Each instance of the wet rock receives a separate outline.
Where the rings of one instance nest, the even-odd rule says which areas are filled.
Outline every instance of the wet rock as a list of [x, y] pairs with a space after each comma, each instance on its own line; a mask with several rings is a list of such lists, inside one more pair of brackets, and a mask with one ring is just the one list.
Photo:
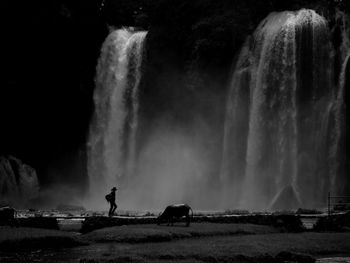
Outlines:
[[18, 226], [23, 227], [37, 228], [46, 229], [58, 230], [59, 228], [59, 226], [56, 218], [44, 217], [31, 217], [27, 218], [18, 218], [17, 220]]
[[291, 186], [287, 186], [278, 194], [272, 202], [271, 207], [272, 210], [276, 211], [285, 209], [289, 210], [293, 210], [297, 209], [301, 205], [296, 193], [293, 187]]
[[1, 207], [0, 210], [0, 226], [7, 225], [13, 226], [17, 226], [17, 223], [15, 219], [15, 213], [16, 213], [15, 209], [14, 209], [10, 207], [6, 206], [7, 207]]

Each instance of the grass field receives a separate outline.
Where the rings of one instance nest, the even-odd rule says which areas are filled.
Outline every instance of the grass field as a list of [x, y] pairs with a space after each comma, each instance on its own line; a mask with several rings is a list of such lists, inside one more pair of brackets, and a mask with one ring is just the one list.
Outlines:
[[70, 247], [84, 244], [80, 241], [79, 241], [76, 234], [55, 230], [51, 230], [34, 228], [28, 228], [22, 227], [18, 228], [14, 227], [0, 227], [0, 251], [11, 251], [45, 248]]
[[270, 234], [279, 232], [276, 228], [269, 226], [246, 224], [225, 224], [203, 223], [193, 224], [189, 227], [185, 227], [183, 223], [179, 223], [174, 226], [167, 226], [163, 225], [159, 226], [155, 225], [134, 225], [115, 227], [105, 228], [93, 231], [93, 232], [83, 235], [84, 240], [87, 240], [95, 242], [113, 242], [136, 243], [169, 241], [186, 238], [194, 238], [219, 236], [240, 235]]
[[[273, 227], [247, 224], [230, 224], [196, 223], [187, 228], [179, 224], [172, 227], [152, 225], [135, 225], [115, 227], [96, 230], [90, 233], [78, 236], [80, 241], [89, 242], [90, 245], [67, 248], [46, 249], [27, 252], [8, 253], [4, 252], [0, 253], [0, 262], [79, 262], [83, 263], [108, 262], [232, 262], [266, 262], [273, 263], [276, 255], [281, 252], [286, 251], [311, 255], [315, 257], [341, 254], [350, 255], [350, 233], [315, 233], [311, 232], [299, 233], [281, 233]], [[73, 239], [78, 238], [73, 234], [56, 231], [40, 230], [26, 230], [21, 234], [16, 233], [18, 238], [27, 237], [37, 238], [62, 235], [66, 238]], [[0, 229], [0, 240], [15, 239], [13, 233], [7, 232], [7, 237], [3, 237], [4, 229]]]
[[209, 262], [270, 262], [270, 256], [274, 256], [283, 251], [306, 254], [315, 256], [350, 253], [350, 233], [280, 233], [273, 227], [244, 224], [219, 224], [201, 223], [194, 224], [189, 228], [179, 226], [171, 227], [158, 227], [154, 225], [147, 225], [116, 227], [97, 230], [84, 236], [91, 241], [100, 242], [108, 242], [109, 246], [95, 245], [99, 253], [91, 255], [85, 254], [85, 259], [94, 259], [103, 262], [111, 260], [115, 262]]

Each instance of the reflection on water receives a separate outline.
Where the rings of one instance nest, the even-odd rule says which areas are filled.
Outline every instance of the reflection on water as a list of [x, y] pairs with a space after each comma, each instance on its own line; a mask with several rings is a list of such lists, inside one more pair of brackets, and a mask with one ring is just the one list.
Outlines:
[[303, 224], [306, 229], [311, 229], [315, 226], [314, 225], [319, 218], [317, 217], [302, 217], [300, 218]]

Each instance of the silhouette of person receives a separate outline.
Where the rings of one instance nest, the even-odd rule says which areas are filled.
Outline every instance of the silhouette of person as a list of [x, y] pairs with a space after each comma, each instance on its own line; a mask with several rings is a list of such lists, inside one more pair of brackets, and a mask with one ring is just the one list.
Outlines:
[[110, 206], [109, 215], [110, 217], [113, 216], [114, 213], [117, 207], [116, 202], [115, 204], [116, 196], [115, 194], [117, 189], [116, 187], [113, 187], [111, 190], [109, 201], [110, 202]]

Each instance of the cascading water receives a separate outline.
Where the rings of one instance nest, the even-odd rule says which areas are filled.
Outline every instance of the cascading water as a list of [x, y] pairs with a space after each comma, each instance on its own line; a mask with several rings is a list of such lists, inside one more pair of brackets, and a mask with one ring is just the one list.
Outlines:
[[331, 150], [332, 165], [331, 176], [331, 191], [342, 195], [346, 194], [348, 171], [346, 163], [347, 147], [347, 136], [346, 134], [348, 130], [347, 107], [347, 95], [348, 93], [346, 89], [349, 80], [350, 64], [350, 16], [338, 10], [336, 14], [336, 20], [340, 29], [341, 35], [341, 44], [338, 51], [339, 55], [339, 59], [342, 65], [338, 83], [338, 90], [334, 97], [333, 102], [334, 126], [333, 142]]
[[293, 208], [299, 206], [301, 201], [306, 206], [315, 205], [322, 201], [329, 184], [329, 165], [328, 124], [330, 111], [332, 86], [332, 72], [329, 66], [332, 62], [328, 25], [325, 19], [311, 10], [301, 10], [297, 12], [272, 13], [261, 23], [251, 38], [246, 43], [242, 49], [234, 71], [228, 98], [224, 142], [224, 149], [221, 179], [225, 186], [223, 199], [225, 204], [252, 209], [281, 208]]
[[135, 32], [131, 29], [122, 29], [111, 32], [105, 41], [102, 48], [96, 75], [96, 86], [94, 95], [95, 111], [89, 134], [88, 147], [88, 172], [89, 176], [91, 205], [95, 206], [104, 202], [102, 193], [107, 192], [112, 186], [119, 185], [127, 178], [131, 176], [134, 172], [135, 160], [136, 135], [138, 122], [138, 88], [140, 83], [143, 46], [145, 38], [147, 33], [143, 31]]
[[333, 148], [332, 146], [331, 156], [333, 159], [333, 164], [331, 172], [331, 191], [343, 194], [343, 181], [344, 172], [341, 166], [344, 161], [342, 157], [344, 154], [344, 149], [345, 145], [344, 140], [344, 133], [346, 120], [345, 115], [346, 115], [345, 108], [345, 102], [344, 102], [346, 94], [345, 86], [346, 84], [346, 73], [349, 69], [350, 53], [349, 49], [349, 53], [346, 57], [343, 63], [341, 72], [339, 80], [339, 88], [338, 92], [335, 97], [333, 107], [334, 114], [335, 118], [334, 137]]

